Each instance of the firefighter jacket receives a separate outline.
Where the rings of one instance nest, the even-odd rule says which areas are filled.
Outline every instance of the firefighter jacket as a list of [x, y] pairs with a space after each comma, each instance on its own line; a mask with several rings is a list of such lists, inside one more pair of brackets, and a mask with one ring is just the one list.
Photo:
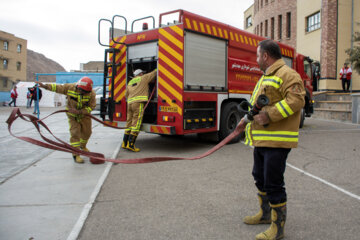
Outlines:
[[149, 83], [153, 81], [155, 78], [157, 73], [157, 69], [156, 69], [151, 72], [144, 75], [143, 76], [135, 77], [131, 80], [129, 82], [127, 86], [125, 96], [127, 100], [127, 103], [143, 102], [147, 102], [148, 101], [149, 89]]
[[254, 121], [247, 124], [246, 129], [246, 138], [245, 143], [249, 145], [253, 145], [257, 147], [296, 148], [298, 143], [299, 127], [301, 114], [301, 110], [304, 106], [305, 102], [305, 91], [302, 79], [296, 71], [288, 67], [282, 59], [280, 59], [268, 68], [255, 87], [250, 102], [253, 106], [257, 99], [260, 94], [265, 94], [269, 99], [269, 105], [264, 107], [262, 110], [268, 114], [270, 121], [269, 125], [265, 127], [258, 124]]
[[76, 109], [81, 111], [81, 113], [79, 114], [75, 114], [68, 112], [67, 115], [71, 117], [73, 117], [78, 121], [80, 121], [84, 116], [84, 114], [89, 114], [96, 106], [96, 95], [94, 91], [89, 92], [91, 93], [82, 94], [80, 90], [76, 88], [76, 83], [72, 83], [70, 84], [59, 85], [55, 84], [45, 84], [45, 89], [58, 93], [63, 94], [67, 96], [67, 103], [66, 108], [67, 110], [72, 109]]

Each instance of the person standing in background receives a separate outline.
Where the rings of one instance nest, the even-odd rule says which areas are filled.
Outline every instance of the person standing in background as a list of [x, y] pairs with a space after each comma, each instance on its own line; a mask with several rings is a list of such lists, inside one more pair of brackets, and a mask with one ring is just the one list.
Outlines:
[[32, 97], [31, 88], [28, 88], [27, 95], [27, 108], [30, 108], [31, 106], [31, 99]]
[[[42, 97], [42, 90], [37, 86], [39, 85], [35, 84], [31, 91], [32, 97], [30, 102], [30, 106], [31, 106], [33, 99], [35, 102], [34, 110], [33, 114], [35, 114], [39, 113], [39, 103]], [[38, 100], [38, 104], [37, 102]]]
[[18, 96], [17, 89], [17, 88], [18, 87], [14, 86], [10, 93], [11, 96], [10, 96], [12, 100], [9, 102], [9, 108], [13, 102], [14, 106], [15, 108], [16, 106], [16, 100]]
[[[340, 80], [342, 80], [342, 88], [344, 92], [349, 91], [350, 86], [351, 82], [352, 69], [349, 66], [348, 68], [348, 63], [345, 62], [343, 68], [341, 68], [340, 73]], [[345, 89], [345, 85], [347, 85], [346, 87]]]

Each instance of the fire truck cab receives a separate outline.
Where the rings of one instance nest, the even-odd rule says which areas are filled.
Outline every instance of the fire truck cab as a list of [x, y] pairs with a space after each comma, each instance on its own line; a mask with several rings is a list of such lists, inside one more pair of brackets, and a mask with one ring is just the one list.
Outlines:
[[[104, 90], [100, 110], [101, 117], [110, 124], [123, 127], [126, 123], [126, 105], [125, 92], [128, 81], [132, 79], [134, 70], [140, 69], [148, 73], [157, 68], [157, 82], [149, 87], [153, 95], [145, 111], [141, 130], [152, 133], [167, 135], [175, 135], [215, 133], [220, 141], [233, 131], [243, 115], [237, 108], [239, 103], [249, 100], [254, 87], [263, 73], [258, 67], [256, 60], [256, 50], [259, 42], [265, 38], [249, 33], [223, 23], [182, 10], [176, 10], [160, 14], [159, 27], [155, 29], [155, 21], [153, 17], [148, 17], [134, 20], [131, 25], [131, 30], [127, 31], [127, 19], [116, 14], [112, 20], [103, 19], [99, 20], [99, 36], [102, 22], [106, 21], [111, 24], [110, 37], [110, 44], [102, 44], [99, 37], [99, 44], [109, 47], [105, 51], [104, 74]], [[295, 52], [292, 47], [279, 43], [285, 63], [297, 70], [303, 79], [307, 90], [306, 105], [303, 111], [303, 118], [312, 114], [312, 87], [311, 60]], [[115, 23], [119, 19], [125, 22], [125, 27], [121, 34], [116, 34]], [[133, 26], [140, 22], [146, 23], [141, 31], [135, 32]], [[153, 28], [148, 29], [148, 20], [153, 23]], [[240, 136], [232, 141], [237, 142]]]

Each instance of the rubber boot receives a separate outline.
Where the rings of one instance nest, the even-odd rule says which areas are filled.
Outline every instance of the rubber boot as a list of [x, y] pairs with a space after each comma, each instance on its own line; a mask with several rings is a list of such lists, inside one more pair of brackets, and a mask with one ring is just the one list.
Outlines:
[[259, 202], [260, 208], [259, 212], [255, 215], [251, 216], [246, 216], [243, 220], [244, 223], [252, 225], [259, 224], [270, 224], [271, 222], [271, 210], [268, 198], [265, 192], [259, 192], [258, 195]]
[[131, 151], [135, 152], [139, 152], [140, 150], [140, 149], [135, 147], [135, 143], [137, 136], [132, 134], [130, 134], [128, 143], [126, 148]]
[[90, 152], [91, 151], [87, 148], [85, 147], [81, 149], [86, 152]]
[[129, 141], [129, 134], [126, 134], [125, 132], [123, 139], [122, 146], [120, 146], [124, 149], [126, 149]]
[[257, 235], [256, 236], [256, 240], [276, 240], [283, 239], [284, 237], [284, 226], [285, 226], [287, 210], [286, 209], [286, 202], [274, 205], [270, 204], [272, 210], [271, 211], [271, 222], [272, 220], [270, 227], [264, 232]]
[[84, 163], [84, 160], [78, 155], [73, 155], [73, 160], [74, 158], [75, 163], [79, 163], [80, 164]]
[[79, 148], [82, 150], [86, 152], [90, 152], [90, 150], [86, 147], [86, 143], [85, 145], [83, 145]]

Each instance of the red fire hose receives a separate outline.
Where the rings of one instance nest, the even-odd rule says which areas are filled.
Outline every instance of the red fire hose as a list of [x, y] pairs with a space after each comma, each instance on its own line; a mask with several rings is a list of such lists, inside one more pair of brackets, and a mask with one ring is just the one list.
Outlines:
[[[128, 164], [146, 163], [167, 161], [176, 160], [195, 160], [203, 158], [213, 153], [218, 150], [230, 141], [237, 136], [245, 129], [246, 123], [239, 123], [234, 131], [227, 137], [215, 146], [202, 154], [192, 157], [168, 157], [164, 156], [160, 157], [148, 157], [144, 158], [124, 159], [115, 159], [105, 158], [104, 154], [93, 152], [86, 152], [74, 147], [58, 138], [52, 134], [50, 130], [43, 121], [45, 119], [55, 114], [68, 112], [66, 110], [62, 110], [56, 111], [45, 117], [46, 118], [39, 119], [32, 115], [28, 114], [22, 114], [19, 108], [14, 108], [9, 117], [7, 121], [9, 133], [13, 136], [21, 140], [43, 147], [55, 150], [86, 156], [90, 158], [91, 163], [96, 164], [100, 164], [106, 161], [108, 162]], [[45, 141], [40, 141], [29, 137], [19, 136], [14, 135], [11, 130], [12, 123], [19, 118], [34, 124], [41, 137]], [[41, 133], [40, 129], [40, 125], [48, 131], [57, 141], [52, 140], [46, 137]], [[113, 128], [120, 129], [124, 128], [116, 127], [112, 126], [104, 122], [89, 114], [88, 116], [94, 120], [100, 123]]]

